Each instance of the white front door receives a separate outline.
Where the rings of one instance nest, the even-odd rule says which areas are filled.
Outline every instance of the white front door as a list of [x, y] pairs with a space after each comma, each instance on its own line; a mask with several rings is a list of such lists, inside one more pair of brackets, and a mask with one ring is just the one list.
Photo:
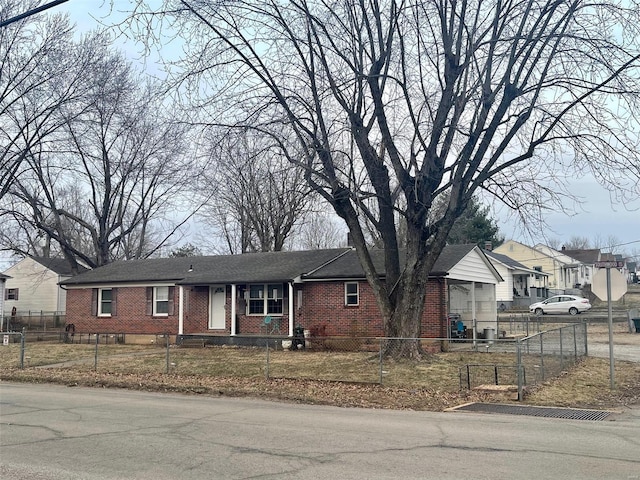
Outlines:
[[226, 326], [225, 321], [225, 304], [226, 300], [225, 285], [210, 286], [209, 315], [209, 322], [208, 329], [225, 329]]

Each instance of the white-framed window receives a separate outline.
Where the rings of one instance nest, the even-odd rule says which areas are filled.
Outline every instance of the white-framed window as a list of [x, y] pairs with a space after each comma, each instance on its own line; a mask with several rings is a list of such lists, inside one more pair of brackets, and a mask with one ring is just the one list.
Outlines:
[[169, 311], [169, 286], [162, 286], [160, 287], [154, 287], [153, 310], [153, 316], [163, 316], [168, 315]]
[[146, 288], [146, 315], [164, 317], [174, 315], [174, 298], [175, 286], [155, 286]]
[[117, 304], [117, 295], [118, 287], [106, 287], [104, 288], [94, 288], [92, 292], [92, 315], [100, 317], [112, 317], [116, 316]]
[[98, 290], [98, 316], [112, 316], [113, 296], [113, 292], [111, 288], [103, 288]]
[[359, 306], [359, 282], [347, 282], [343, 285], [345, 285], [345, 306]]
[[247, 313], [250, 315], [283, 314], [283, 284], [253, 284], [249, 285], [248, 292]]

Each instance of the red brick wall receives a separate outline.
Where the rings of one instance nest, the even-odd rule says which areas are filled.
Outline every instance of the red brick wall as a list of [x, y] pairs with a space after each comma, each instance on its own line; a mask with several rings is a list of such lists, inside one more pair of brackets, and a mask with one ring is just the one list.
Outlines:
[[68, 289], [67, 294], [67, 302], [66, 321], [75, 325], [76, 333], [119, 333], [142, 334], [178, 334], [178, 287], [174, 293], [174, 315], [158, 317], [146, 315], [146, 287], [117, 287], [117, 310], [115, 316], [107, 317], [96, 316], [92, 315], [92, 288], [78, 289]]
[[[331, 336], [384, 336], [381, 316], [371, 289], [365, 281], [359, 281], [359, 306], [345, 306], [344, 291], [344, 281], [308, 283], [295, 286], [294, 299], [295, 325], [301, 325], [307, 330]], [[74, 323], [77, 333], [117, 333], [178, 334], [179, 288], [175, 288], [174, 301], [175, 309], [174, 314], [167, 317], [153, 317], [146, 315], [146, 287], [119, 287], [117, 295], [117, 315], [112, 317], [99, 317], [91, 315], [92, 289], [70, 289], [67, 293], [67, 323]], [[226, 331], [208, 330], [209, 287], [185, 287], [184, 301], [183, 334], [210, 333], [228, 335], [231, 331], [231, 288], [227, 286], [226, 317]], [[443, 278], [428, 281], [422, 325], [422, 337], [446, 337], [446, 283]], [[246, 316], [245, 303], [242, 298], [236, 298], [237, 334], [259, 334], [264, 316]], [[288, 334], [288, 313], [282, 316], [280, 332]], [[302, 306], [295, 305], [298, 290], [302, 290]], [[288, 291], [285, 287], [285, 312], [288, 304]]]
[[[302, 309], [296, 309], [296, 323], [302, 325], [306, 329], [329, 335], [384, 336], [382, 318], [370, 286], [364, 281], [359, 281], [359, 306], [345, 306], [344, 281], [330, 282], [307, 283], [302, 286], [303, 294]], [[421, 331], [422, 337], [446, 337], [446, 313], [447, 309], [446, 300], [446, 283], [442, 278], [428, 281]]]

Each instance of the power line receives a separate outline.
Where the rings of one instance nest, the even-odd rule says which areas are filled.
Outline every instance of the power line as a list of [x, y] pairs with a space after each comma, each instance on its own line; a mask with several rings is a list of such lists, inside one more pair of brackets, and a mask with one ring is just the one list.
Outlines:
[[55, 0], [49, 3], [33, 9], [21, 14], [0, 22], [0, 29], [10, 24], [33, 15], [68, 1], [69, 0]]
[[[529, 258], [516, 260], [521, 263], [524, 262], [530, 262], [543, 260], [546, 258], [556, 261], [557, 260], [561, 262], [560, 257], [563, 256], [577, 260], [572, 257], [561, 251], [556, 250], [546, 245], [542, 244], [548, 249], [556, 252], [556, 254], [548, 254], [539, 249], [535, 248], [535, 246], [530, 246], [522, 243], [515, 240], [510, 240], [538, 253], [545, 258], [533, 258]], [[604, 252], [606, 253], [613, 254], [613, 249], [615, 248], [633, 244], [640, 243], [640, 240], [635, 240], [633, 241], [627, 242], [609, 246], [612, 251], [610, 252]], [[590, 248], [588, 249], [575, 249], [578, 250], [603, 250], [600, 248]], [[503, 253], [503, 255], [509, 256], [509, 253]]]

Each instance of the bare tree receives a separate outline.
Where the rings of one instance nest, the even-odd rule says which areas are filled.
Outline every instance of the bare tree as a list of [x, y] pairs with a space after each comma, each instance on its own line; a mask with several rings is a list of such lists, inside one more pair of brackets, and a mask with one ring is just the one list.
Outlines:
[[322, 210], [318, 210], [311, 213], [295, 232], [295, 245], [301, 249], [308, 250], [334, 248], [344, 246], [348, 244], [348, 237], [340, 219], [333, 214]]
[[591, 243], [588, 237], [571, 236], [567, 243], [562, 245], [566, 248], [571, 250], [582, 249], [587, 249], [591, 248]]
[[[170, 22], [188, 47], [181, 86], [198, 85], [201, 120], [243, 127], [259, 129], [282, 142], [285, 153], [293, 135], [307, 152], [305, 160], [290, 154], [290, 162], [305, 170], [308, 184], [327, 200], [347, 225], [364, 271], [377, 299], [387, 336], [418, 338], [428, 275], [441, 252], [453, 223], [479, 189], [489, 190], [514, 209], [537, 208], [560, 197], [565, 176], [590, 171], [607, 187], [631, 195], [640, 176], [638, 141], [629, 125], [638, 125], [640, 10], [636, 1], [590, 2], [579, 0], [480, 1], [476, 0], [392, 1], [241, 0], [212, 2], [201, 0], [168, 0], [163, 11], [144, 16], [146, 2], [139, 2], [132, 19], [151, 33], [161, 31], [154, 22]], [[384, 279], [375, 268], [362, 224], [365, 218], [374, 226], [384, 249]], [[449, 193], [447, 207], [436, 221], [429, 223], [429, 213], [437, 197]], [[420, 357], [419, 342], [407, 341], [398, 346], [399, 354]], [[398, 243], [399, 216], [406, 225], [406, 241]]]
[[297, 226], [304, 220], [312, 204], [313, 196], [303, 177], [303, 171], [292, 167], [277, 145], [266, 137], [250, 130], [236, 134], [229, 133], [210, 139], [211, 151], [211, 163], [202, 171], [206, 182], [205, 192], [216, 191], [209, 201], [210, 206], [207, 210], [207, 217], [220, 233], [229, 253], [243, 253], [255, 251], [281, 251]]
[[[37, 15], [11, 24], [0, 29], [0, 173], [0, 199], [6, 194], [14, 179], [20, 175], [26, 157], [53, 141], [70, 114], [71, 106], [83, 98], [90, 86], [85, 80], [86, 73], [92, 70], [96, 62], [94, 51], [107, 41], [107, 37], [99, 34], [88, 35], [79, 42], [74, 42], [72, 29], [67, 18], [60, 15]], [[0, 18], [7, 18], [24, 12], [34, 2], [24, 2], [9, 0], [0, 0]]]
[[[91, 51], [97, 60], [93, 68], [84, 71], [84, 80], [90, 86], [83, 97], [57, 113], [65, 118], [65, 122], [58, 130], [54, 143], [33, 145], [24, 157], [21, 175], [15, 178], [8, 190], [11, 201], [2, 214], [24, 230], [30, 229], [51, 244], [73, 264], [79, 261], [91, 267], [103, 265], [116, 259], [139, 258], [150, 255], [176, 231], [181, 221], [176, 211], [191, 172], [184, 165], [185, 129], [162, 115], [163, 108], [151, 85], [133, 72], [121, 54], [112, 52], [104, 45]], [[30, 242], [21, 253], [29, 253]]]

